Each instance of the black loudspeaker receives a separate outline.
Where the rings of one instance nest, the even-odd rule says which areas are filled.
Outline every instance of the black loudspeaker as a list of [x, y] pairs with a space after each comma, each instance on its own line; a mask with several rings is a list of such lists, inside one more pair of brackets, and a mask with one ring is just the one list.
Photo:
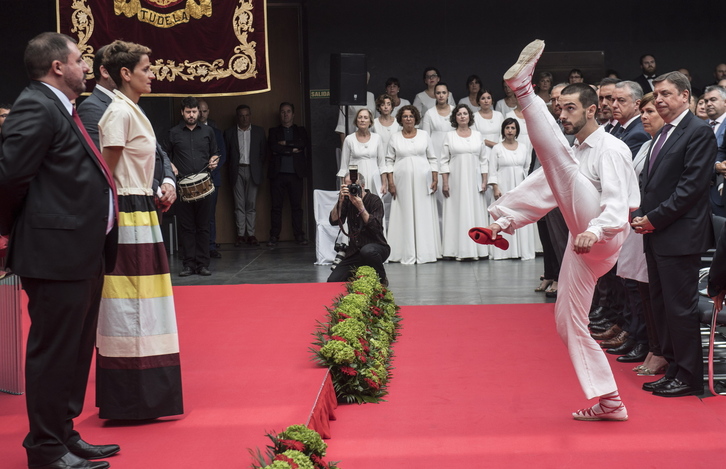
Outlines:
[[366, 58], [365, 54], [341, 53], [336, 54], [331, 54], [330, 79], [330, 103], [334, 105], [366, 105], [367, 101], [367, 71]]

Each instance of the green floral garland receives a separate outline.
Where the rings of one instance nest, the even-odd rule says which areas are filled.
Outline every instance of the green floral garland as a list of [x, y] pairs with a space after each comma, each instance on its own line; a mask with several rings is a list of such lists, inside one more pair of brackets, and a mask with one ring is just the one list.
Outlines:
[[336, 463], [327, 463], [322, 459], [326, 454], [327, 446], [317, 432], [303, 425], [293, 425], [276, 435], [266, 434], [273, 444], [267, 446], [265, 456], [258, 449], [256, 453], [250, 450], [256, 462], [251, 465], [256, 469], [339, 469]]
[[392, 293], [381, 284], [375, 270], [370, 267], [359, 267], [353, 280], [347, 283], [348, 294], [338, 297], [328, 311], [328, 321], [318, 324], [318, 329], [315, 333], [316, 339], [311, 350], [317, 363], [330, 368], [333, 383], [338, 401], [348, 403], [380, 402], [387, 393], [387, 385], [391, 375], [392, 344], [397, 338], [401, 320]]

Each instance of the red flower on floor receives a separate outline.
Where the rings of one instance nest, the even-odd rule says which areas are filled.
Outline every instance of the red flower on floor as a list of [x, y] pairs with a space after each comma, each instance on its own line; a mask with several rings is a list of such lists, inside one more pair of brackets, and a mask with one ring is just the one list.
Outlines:
[[340, 372], [347, 375], [352, 376], [353, 376], [357, 375], [357, 371], [351, 367], [343, 366], [341, 367], [340, 368]]
[[291, 467], [291, 469], [297, 469], [299, 468], [298, 464], [294, 462], [294, 460], [282, 454], [278, 454], [274, 459], [275, 460], [279, 460], [288, 463]]
[[284, 446], [286, 449], [290, 449], [302, 452], [304, 451], [305, 447], [304, 443], [301, 442], [296, 440], [292, 440], [282, 439], [284, 440], [279, 440], [280, 444]]

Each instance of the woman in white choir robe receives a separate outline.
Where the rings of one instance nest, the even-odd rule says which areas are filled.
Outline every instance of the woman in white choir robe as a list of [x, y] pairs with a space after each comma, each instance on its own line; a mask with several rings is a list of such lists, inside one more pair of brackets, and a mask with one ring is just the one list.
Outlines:
[[346, 137], [343, 143], [341, 154], [341, 164], [337, 174], [341, 179], [341, 184], [343, 184], [350, 165], [357, 165], [358, 173], [363, 175], [367, 184], [367, 188], [374, 194], [381, 196], [387, 192], [387, 179], [383, 174], [385, 170], [385, 151], [381, 138], [378, 134], [370, 132], [373, 119], [373, 114], [366, 108], [358, 110], [355, 118], [356, 126], [356, 131]]

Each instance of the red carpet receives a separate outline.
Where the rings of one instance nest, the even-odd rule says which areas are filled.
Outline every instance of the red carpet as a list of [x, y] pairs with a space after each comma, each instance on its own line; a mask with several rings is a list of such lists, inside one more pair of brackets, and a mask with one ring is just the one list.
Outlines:
[[[114, 469], [169, 469], [237, 467], [249, 467], [252, 461], [247, 448], [263, 448], [270, 441], [263, 435], [268, 431], [279, 431], [292, 424], [305, 424], [326, 371], [314, 365], [308, 352], [316, 322], [325, 318], [325, 306], [344, 290], [340, 284], [297, 284], [293, 285], [253, 285], [198, 287], [178, 287], [174, 288], [180, 336], [185, 415], [138, 425], [110, 425], [99, 419], [93, 403], [95, 399], [94, 384], [92, 375], [84, 413], [77, 421], [77, 429], [92, 443], [119, 443], [123, 452], [109, 460]], [[22, 441], [27, 431], [24, 397], [0, 394], [0, 468], [19, 469], [27, 467]]]
[[722, 467], [726, 458], [726, 397], [710, 397], [702, 401], [695, 397], [668, 399], [655, 397], [639, 389], [649, 378], [636, 376], [629, 365], [612, 362], [618, 384], [630, 415], [629, 422], [577, 422], [569, 417], [572, 411], [589, 405], [582, 393], [564, 347], [555, 330], [552, 315], [553, 305], [487, 305], [483, 306], [436, 306], [402, 307], [403, 331], [395, 347], [394, 372], [387, 403], [359, 406], [340, 406], [336, 411], [337, 420], [331, 424], [333, 438], [329, 442], [329, 460], [340, 460], [344, 469], [394, 468], [398, 469], [455, 468], [705, 468]]

